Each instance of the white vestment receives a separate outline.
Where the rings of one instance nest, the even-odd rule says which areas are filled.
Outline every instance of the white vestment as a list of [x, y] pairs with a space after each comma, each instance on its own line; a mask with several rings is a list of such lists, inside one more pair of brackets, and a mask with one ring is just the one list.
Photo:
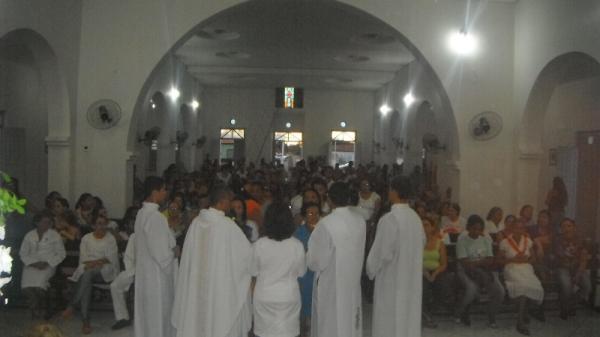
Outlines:
[[374, 301], [372, 337], [421, 337], [421, 315], [422, 295], [423, 255], [426, 240], [420, 217], [406, 204], [394, 204], [390, 212], [381, 218], [378, 224], [375, 240], [368, 256], [366, 266], [368, 275], [371, 279], [375, 278]]
[[[21, 288], [34, 287], [47, 289], [49, 285], [49, 279], [54, 275], [56, 266], [64, 260], [66, 254], [63, 242], [59, 234], [52, 229], [47, 230], [40, 239], [36, 229], [26, 233], [22, 243], [19, 254], [24, 265], [21, 283]], [[31, 264], [36, 262], [46, 262], [49, 266], [42, 270], [29, 266]]]
[[134, 281], [135, 269], [135, 233], [128, 237], [129, 238], [123, 258], [125, 268], [113, 281], [110, 286], [111, 294], [116, 320], [129, 320], [130, 318], [125, 299], [125, 292], [127, 292]]
[[253, 300], [254, 312], [254, 333], [261, 337], [297, 337], [300, 333], [300, 318], [301, 300], [298, 279], [306, 273], [305, 252], [302, 243], [293, 237], [280, 241], [274, 240], [264, 236], [253, 245], [254, 251], [251, 270], [253, 275], [257, 277]]
[[136, 337], [174, 337], [175, 332], [170, 320], [173, 303], [177, 273], [177, 262], [173, 250], [176, 245], [175, 238], [167, 223], [167, 219], [159, 212], [157, 204], [145, 202], [138, 213], [135, 222], [135, 306], [134, 331]]
[[366, 225], [363, 217], [348, 207], [341, 207], [333, 210], [331, 214], [321, 219], [312, 233], [308, 243], [307, 264], [309, 268], [315, 272], [313, 292], [313, 300], [311, 332], [312, 337], [358, 337], [362, 336], [361, 276], [364, 256], [366, 233]]
[[249, 298], [250, 292], [250, 265], [252, 257], [252, 246], [239, 227], [222, 212], [213, 208], [201, 211], [190, 226], [184, 244], [172, 318], [173, 325], [177, 328], [177, 337], [245, 337], [251, 326], [251, 318]]

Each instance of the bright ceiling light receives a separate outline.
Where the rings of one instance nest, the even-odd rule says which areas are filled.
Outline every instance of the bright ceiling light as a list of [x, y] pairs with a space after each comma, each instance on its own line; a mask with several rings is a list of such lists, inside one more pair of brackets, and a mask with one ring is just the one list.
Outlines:
[[345, 121], [341, 121], [340, 123], [340, 127], [345, 128], [347, 124], [346, 123]]
[[154, 103], [152, 103], [151, 106], [152, 109], [155, 109], [156, 108], [156, 104]]
[[290, 127], [291, 129], [291, 123], [289, 122], [288, 121], [285, 125], [285, 127], [289, 129]]
[[448, 42], [449, 48], [456, 54], [465, 56], [473, 54], [476, 50], [477, 46], [477, 42], [475, 38], [472, 34], [467, 33], [467, 32], [463, 30], [461, 31], [453, 32], [450, 36]]
[[176, 102], [180, 95], [180, 91], [176, 88], [175, 87], [171, 87], [167, 94], [171, 99], [174, 102]]
[[235, 125], [236, 123], [235, 117], [234, 119], [233, 117], [230, 121], [231, 126], [232, 125]]
[[392, 109], [389, 105], [385, 104], [384, 104], [380, 106], [379, 110], [382, 115], [385, 115], [392, 111]]
[[404, 104], [408, 107], [412, 105], [414, 103], [415, 99], [415, 98], [412, 93], [413, 92], [409, 92], [404, 96], [403, 100]]
[[194, 99], [193, 101], [192, 99], [191, 106], [193, 110], [199, 109], [198, 108], [200, 105], [198, 101]]

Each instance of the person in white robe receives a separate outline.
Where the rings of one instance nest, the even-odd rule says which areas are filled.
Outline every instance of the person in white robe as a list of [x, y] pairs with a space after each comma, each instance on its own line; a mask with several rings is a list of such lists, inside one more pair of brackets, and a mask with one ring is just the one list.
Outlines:
[[316, 337], [362, 337], [362, 319], [361, 276], [364, 257], [366, 234], [366, 223], [360, 214], [348, 207], [350, 192], [347, 184], [339, 182], [332, 185], [328, 195], [328, 201], [333, 211], [319, 221], [308, 242], [307, 265], [315, 274], [313, 292], [313, 304], [311, 328], [311, 336]]
[[177, 273], [177, 260], [178, 250], [174, 235], [169, 226], [166, 219], [159, 211], [159, 206], [167, 197], [164, 180], [157, 177], [148, 177], [144, 183], [145, 202], [137, 215], [135, 225], [135, 276], [134, 333], [136, 337], [175, 337], [175, 330], [170, 321], [170, 317], [173, 307], [173, 302]]
[[233, 220], [224, 214], [229, 211], [233, 193], [225, 187], [217, 186], [210, 193], [210, 208], [201, 211], [189, 227], [184, 244], [172, 316], [172, 321], [177, 330], [177, 337], [195, 337], [199, 336], [222, 337], [246, 337], [252, 323], [250, 307], [250, 286], [251, 278], [250, 267], [252, 256], [252, 246], [242, 231]]
[[300, 318], [301, 300], [298, 279], [306, 273], [305, 253], [302, 243], [292, 236], [295, 230], [292, 214], [288, 206], [282, 203], [272, 203], [266, 211], [263, 227], [266, 235], [253, 244], [254, 251], [251, 270], [256, 279], [253, 298], [254, 318], [254, 335], [262, 337], [297, 337], [300, 333]]
[[378, 224], [375, 240], [367, 258], [366, 269], [369, 279], [375, 279], [372, 337], [417, 337], [421, 336], [423, 252], [426, 243], [426, 239], [421, 220], [415, 211], [409, 207], [408, 202], [412, 187], [410, 182], [407, 178], [402, 177], [392, 180], [389, 192], [389, 199], [392, 204], [391, 211], [382, 217]]
[[130, 325], [131, 323], [130, 316], [127, 307], [125, 297], [126, 293], [134, 282], [135, 272], [135, 232], [129, 236], [129, 239], [123, 256], [123, 261], [126, 269], [120, 273], [113, 281], [110, 286], [111, 295], [116, 322], [112, 327], [112, 330], [117, 330]]
[[36, 228], [26, 234], [20, 248], [19, 255], [24, 265], [21, 282], [21, 289], [28, 299], [33, 318], [40, 318], [45, 316], [44, 309], [47, 296], [46, 292], [49, 286], [49, 280], [55, 273], [57, 265], [63, 261], [66, 255], [64, 245], [60, 235], [51, 228], [53, 221], [53, 215], [47, 211], [42, 211], [34, 216], [33, 223]]
[[[506, 287], [509, 297], [517, 300], [518, 308], [518, 319], [516, 328], [518, 332], [524, 335], [530, 335], [528, 327], [528, 302], [533, 302], [538, 305], [542, 303], [544, 296], [544, 290], [540, 281], [535, 274], [532, 264], [533, 257], [532, 250], [534, 245], [532, 240], [527, 236], [526, 232], [527, 228], [523, 219], [518, 219], [512, 227], [511, 234], [500, 243], [499, 248], [500, 259], [504, 261], [504, 275]], [[539, 310], [533, 312], [535, 318], [543, 320], [543, 311]]]
[[88, 334], [92, 332], [90, 321], [89, 308], [91, 300], [92, 288], [93, 283], [104, 283], [111, 282], [118, 274], [120, 270], [120, 265], [118, 257], [118, 250], [116, 240], [113, 235], [108, 233], [108, 219], [100, 215], [96, 212], [92, 212], [91, 219], [93, 232], [86, 234], [82, 239], [80, 245], [79, 265], [73, 274], [70, 278], [72, 281], [77, 282], [75, 295], [71, 300], [67, 308], [63, 313], [63, 318], [70, 318], [73, 314], [76, 306], [80, 305], [82, 319], [83, 323], [82, 330], [82, 334]]

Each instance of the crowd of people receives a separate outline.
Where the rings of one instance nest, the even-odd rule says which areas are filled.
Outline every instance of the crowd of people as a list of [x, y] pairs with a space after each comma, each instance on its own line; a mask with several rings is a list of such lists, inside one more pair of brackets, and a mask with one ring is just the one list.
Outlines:
[[[488, 327], [497, 328], [495, 317], [506, 296], [517, 304], [516, 330], [529, 336], [529, 316], [545, 321], [543, 306], [547, 285], [557, 281], [560, 291], [560, 318], [566, 319], [575, 314], [578, 302], [590, 300], [592, 248], [580, 238], [575, 221], [564, 216], [567, 195], [560, 177], [555, 180], [546, 202], [548, 210], [540, 210], [535, 218], [532, 205], [524, 205], [516, 215], [494, 206], [484, 218], [474, 213], [464, 218], [449, 189], [442, 197], [437, 188], [418, 168], [405, 177], [400, 166], [368, 164], [330, 167], [321, 160], [301, 161], [289, 170], [278, 164], [231, 163], [224, 165], [207, 160], [199, 171], [188, 173], [172, 164], [161, 177], [150, 177], [136, 185], [138, 203], [128, 208], [121, 220], [111, 221], [101, 199], [88, 193], [81, 194], [72, 211], [67, 200], [55, 191], [46, 196], [46, 209], [33, 216], [34, 229], [25, 235], [19, 250], [23, 266], [21, 286], [30, 303], [33, 317], [49, 317], [47, 300], [51, 279], [62, 277], [72, 284], [73, 291], [61, 315], [67, 320], [79, 309], [84, 334], [91, 333], [90, 308], [93, 284], [110, 284], [117, 329], [133, 324], [136, 336], [247, 336], [249, 332], [257, 336], [362, 336], [362, 300], [373, 301], [373, 336], [419, 336], [422, 327], [436, 328], [433, 312], [439, 307], [452, 311], [458, 324], [470, 325], [470, 309], [483, 292], [488, 295]], [[135, 321], [131, 317], [125, 298], [132, 285], [135, 293]], [[78, 257], [69, 256], [66, 251], [79, 251]]]

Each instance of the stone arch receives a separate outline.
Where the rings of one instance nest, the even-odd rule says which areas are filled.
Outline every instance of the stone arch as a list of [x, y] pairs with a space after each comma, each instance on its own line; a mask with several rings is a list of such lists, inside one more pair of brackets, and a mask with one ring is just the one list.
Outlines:
[[45, 101], [46, 111], [48, 118], [47, 132], [45, 140], [47, 148], [48, 160], [48, 169], [47, 190], [58, 190], [66, 196], [71, 196], [71, 138], [72, 122], [69, 104], [69, 96], [65, 79], [59, 65], [56, 54], [47, 40], [39, 33], [34, 30], [26, 28], [20, 28], [8, 32], [0, 38], [0, 49], [9, 46], [21, 46], [25, 48], [32, 54], [35, 65], [39, 71], [39, 81], [42, 95]]
[[600, 64], [596, 59], [589, 55], [581, 52], [569, 52], [556, 57], [547, 64], [542, 70], [538, 76], [530, 92], [522, 119], [519, 141], [519, 150], [525, 154], [539, 154], [542, 149], [542, 129], [538, 127], [544, 120], [547, 109], [555, 89], [562, 84], [569, 82], [592, 77], [600, 76]]

